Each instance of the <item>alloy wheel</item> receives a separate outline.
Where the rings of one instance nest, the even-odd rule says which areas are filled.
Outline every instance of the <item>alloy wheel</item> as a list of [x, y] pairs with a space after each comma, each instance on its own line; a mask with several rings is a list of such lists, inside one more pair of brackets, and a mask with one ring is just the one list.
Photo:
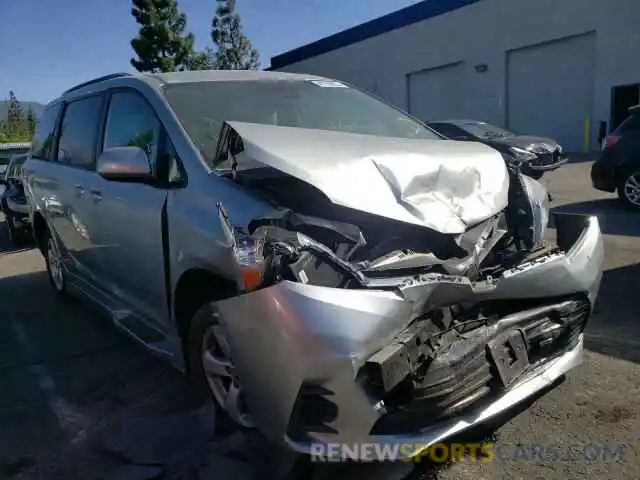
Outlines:
[[640, 208], [640, 172], [635, 172], [628, 177], [625, 182], [623, 186], [623, 194], [628, 201], [635, 207]]
[[47, 244], [47, 263], [50, 277], [55, 288], [61, 293], [64, 289], [64, 275], [61, 258], [57, 247], [53, 238], [49, 238]]
[[252, 428], [254, 424], [245, 404], [237, 375], [231, 358], [229, 346], [224, 337], [219, 324], [212, 324], [205, 332], [202, 341], [202, 361], [205, 377], [210, 390], [219, 406], [238, 424], [247, 428]]

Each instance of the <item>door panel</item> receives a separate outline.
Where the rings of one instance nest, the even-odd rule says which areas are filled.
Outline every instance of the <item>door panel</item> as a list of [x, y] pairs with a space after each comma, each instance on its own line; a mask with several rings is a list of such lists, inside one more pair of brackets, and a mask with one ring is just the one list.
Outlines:
[[[162, 230], [162, 214], [167, 194], [166, 189], [144, 184], [110, 181], [98, 176], [94, 189], [89, 194], [98, 222], [96, 243], [100, 245], [98, 252], [101, 268], [105, 273], [109, 291], [114, 292], [125, 303], [158, 329], [165, 330], [169, 315], [166, 298]], [[112, 92], [107, 111], [103, 148], [126, 146], [138, 146], [147, 152], [152, 170], [156, 171], [155, 160], [158, 154], [160, 123], [146, 100], [137, 92], [130, 90], [121, 90]]]
[[48, 165], [51, 177], [57, 186], [57, 197], [49, 199], [49, 211], [53, 226], [62, 244], [63, 249], [68, 255], [71, 268], [85, 278], [99, 284], [100, 269], [96, 248], [94, 232], [96, 227], [93, 205], [86, 195], [94, 187], [97, 176], [94, 170], [97, 132], [103, 99], [103, 95], [94, 95], [69, 102], [64, 109], [56, 155]]
[[162, 211], [166, 197], [166, 191], [151, 186], [116, 182], [101, 179], [97, 182], [96, 189], [100, 197], [90, 194], [99, 219], [99, 227], [97, 231], [100, 261], [108, 283], [109, 291], [114, 292], [137, 312], [142, 314], [150, 320], [157, 320], [160, 324], [167, 315], [163, 256], [162, 231]]

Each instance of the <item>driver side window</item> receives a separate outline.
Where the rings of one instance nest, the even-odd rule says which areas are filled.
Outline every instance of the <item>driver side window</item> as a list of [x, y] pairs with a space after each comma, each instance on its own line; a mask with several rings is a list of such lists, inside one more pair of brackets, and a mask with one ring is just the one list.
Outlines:
[[144, 150], [147, 154], [153, 174], [157, 173], [157, 163], [159, 140], [160, 123], [151, 107], [141, 95], [132, 91], [116, 91], [111, 96], [108, 109], [103, 146], [103, 150], [111, 147], [136, 146]]

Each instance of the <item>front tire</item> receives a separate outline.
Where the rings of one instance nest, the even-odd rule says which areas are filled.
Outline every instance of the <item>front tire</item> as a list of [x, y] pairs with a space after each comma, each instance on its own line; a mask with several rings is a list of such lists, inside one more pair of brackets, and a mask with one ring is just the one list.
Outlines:
[[623, 177], [620, 181], [617, 189], [618, 195], [623, 204], [627, 207], [640, 212], [640, 170], [635, 170]]
[[44, 247], [43, 251], [49, 280], [56, 293], [61, 296], [66, 296], [67, 291], [66, 287], [67, 287], [66, 279], [60, 251], [53, 237], [49, 231], [47, 231], [44, 237], [43, 242]]
[[223, 413], [223, 418], [242, 428], [253, 428], [254, 424], [243, 397], [239, 376], [234, 366], [229, 344], [223, 334], [214, 302], [210, 302], [199, 308], [190, 322], [186, 345], [188, 371], [198, 393], [204, 399], [212, 397], [219, 413]]

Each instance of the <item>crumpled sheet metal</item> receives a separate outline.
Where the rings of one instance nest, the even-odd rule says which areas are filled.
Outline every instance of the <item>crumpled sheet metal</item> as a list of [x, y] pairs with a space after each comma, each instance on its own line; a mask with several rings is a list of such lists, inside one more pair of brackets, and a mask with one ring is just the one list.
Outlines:
[[424, 226], [445, 234], [458, 234], [504, 209], [508, 201], [509, 178], [504, 160], [499, 152], [479, 143], [441, 140], [406, 139], [237, 122], [227, 123], [241, 137], [244, 150], [237, 158], [239, 170], [243, 168], [243, 162], [257, 162], [272, 167], [312, 185], [321, 191], [335, 204], [405, 222]]

